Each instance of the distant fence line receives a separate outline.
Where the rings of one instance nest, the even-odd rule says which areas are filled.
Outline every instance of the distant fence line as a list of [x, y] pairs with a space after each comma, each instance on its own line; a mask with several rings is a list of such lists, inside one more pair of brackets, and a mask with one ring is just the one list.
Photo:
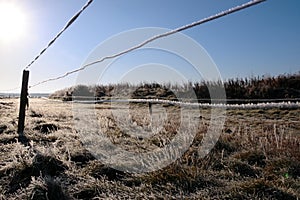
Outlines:
[[[195, 103], [207, 103], [219, 101], [222, 102], [226, 102], [227, 104], [236, 103], [265, 103], [270, 102], [268, 103], [281, 102], [296, 102], [300, 101], [300, 98], [288, 98], [268, 99], [220, 99], [216, 99], [200, 98], [196, 99], [188, 98], [169, 98], [159, 97], [156, 97], [152, 98], [127, 98], [130, 99], [147, 99], [164, 100], [168, 100], [184, 102]], [[91, 96], [52, 96], [49, 98], [56, 99], [69, 99], [70, 101], [77, 100], [94, 100], [98, 101], [110, 99], [121, 100], [125, 97], [121, 98], [104, 96], [105, 97]]]
[[[162, 99], [112, 99], [90, 100], [77, 100], [81, 98], [75, 98], [71, 100], [73, 101], [64, 101], [56, 99], [51, 99], [43, 97], [41, 98], [43, 99], [58, 102], [65, 102], [76, 103], [87, 104], [108, 103], [145, 103], [162, 104], [166, 104], [184, 106], [194, 107], [207, 108], [219, 108], [240, 109], [260, 109], [281, 108], [285, 108], [290, 109], [295, 108], [300, 108], [300, 103], [299, 101], [293, 102], [289, 101], [281, 102], [276, 102], [254, 103], [235, 104], [219, 103], [209, 103], [187, 102]], [[218, 101], [222, 102], [223, 101], [217, 100], [214, 101]]]

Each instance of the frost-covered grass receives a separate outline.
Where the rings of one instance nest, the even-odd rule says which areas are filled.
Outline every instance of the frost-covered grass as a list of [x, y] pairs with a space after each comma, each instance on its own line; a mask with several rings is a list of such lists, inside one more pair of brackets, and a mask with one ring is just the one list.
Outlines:
[[[201, 108], [200, 112], [191, 109], [192, 112], [199, 112], [199, 124], [193, 143], [183, 156], [170, 165], [157, 171], [143, 174], [132, 174], [116, 170], [102, 163], [84, 148], [74, 125], [79, 119], [72, 116], [72, 104], [38, 99], [30, 99], [30, 107], [27, 112], [25, 133], [30, 142], [30, 146], [25, 146], [18, 142], [17, 128], [18, 100], [10, 99], [0, 99], [0, 199], [184, 199], [188, 198], [193, 199], [296, 199], [300, 197], [300, 109], [296, 107], [270, 107], [246, 109], [228, 109], [225, 123], [221, 136], [215, 146], [209, 154], [203, 158], [199, 157], [198, 152], [203, 136], [206, 132], [210, 121], [210, 108]], [[143, 104], [130, 104], [130, 114], [132, 118], [130, 129], [142, 132], [138, 127], [144, 127], [143, 131], [155, 130], [157, 134], [153, 137], [141, 139], [139, 133], [134, 138], [126, 128], [126, 118], [113, 118], [113, 111], [122, 110], [122, 104], [96, 104], [96, 113], [98, 117], [101, 129], [105, 131], [110, 140], [130, 151], [141, 152], [163, 147], [176, 133], [179, 121], [178, 117], [180, 105], [163, 105], [167, 114], [152, 113], [157, 116], [152, 122], [149, 116], [148, 107]], [[163, 128], [158, 128], [166, 117], [168, 122]]]

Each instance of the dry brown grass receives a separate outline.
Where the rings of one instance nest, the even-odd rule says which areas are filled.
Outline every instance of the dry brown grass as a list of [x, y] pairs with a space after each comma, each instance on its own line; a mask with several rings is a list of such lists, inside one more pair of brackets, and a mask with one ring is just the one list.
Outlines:
[[[198, 157], [198, 150], [210, 120], [210, 109], [202, 110], [199, 114], [199, 126], [193, 143], [183, 156], [170, 165], [157, 171], [144, 174], [132, 174], [120, 171], [104, 165], [85, 149], [74, 127], [74, 122], [80, 119], [73, 119], [72, 110], [72, 104], [38, 99], [31, 99], [31, 106], [27, 113], [25, 132], [31, 146], [25, 146], [18, 142], [17, 125], [18, 101], [13, 99], [1, 99], [0, 114], [0, 199], [181, 199], [296, 199], [300, 197], [300, 120], [299, 109], [287, 110], [279, 109], [257, 110], [228, 110], [226, 120], [221, 137], [210, 153], [203, 158]], [[132, 137], [129, 132], [119, 127], [112, 115], [112, 110], [121, 109], [122, 105], [115, 105], [112, 109], [108, 103], [96, 105], [101, 127], [115, 144], [120, 145], [127, 150], [141, 152], [149, 151], [166, 145], [175, 135], [180, 122], [178, 118], [179, 108], [172, 106], [164, 107], [168, 114], [167, 122], [157, 134], [148, 138]], [[147, 107], [141, 104], [131, 104], [131, 113], [134, 122], [133, 126], [151, 127]]]

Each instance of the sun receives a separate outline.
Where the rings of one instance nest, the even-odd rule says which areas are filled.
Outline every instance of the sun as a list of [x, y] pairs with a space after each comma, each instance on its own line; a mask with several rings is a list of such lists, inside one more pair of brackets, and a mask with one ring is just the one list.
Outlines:
[[23, 12], [17, 5], [8, 1], [6, 2], [0, 2], [0, 42], [9, 42], [16, 39], [20, 38], [24, 33], [25, 31], [25, 15]]

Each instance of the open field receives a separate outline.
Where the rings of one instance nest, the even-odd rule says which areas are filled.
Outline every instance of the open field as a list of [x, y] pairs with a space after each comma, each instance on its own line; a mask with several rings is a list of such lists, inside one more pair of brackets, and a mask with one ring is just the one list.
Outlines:
[[[162, 169], [152, 172], [141, 174], [133, 174], [117, 170], [103, 164], [85, 149], [75, 126], [81, 123], [81, 118], [73, 117], [72, 102], [51, 101], [42, 99], [30, 99], [30, 107], [26, 113], [25, 134], [29, 141], [29, 146], [25, 146], [17, 141], [18, 99], [0, 99], [0, 199], [184, 199], [188, 198], [193, 199], [296, 199], [300, 197], [300, 109], [277, 108], [267, 109], [237, 109], [227, 110], [225, 123], [220, 137], [214, 148], [204, 158], [199, 157], [198, 150], [201, 145], [201, 141], [207, 130], [210, 122], [211, 109], [190, 110], [196, 117], [195, 136], [192, 144], [186, 152], [173, 163]], [[154, 119], [166, 119], [162, 126], [162, 120], [150, 120], [148, 107], [143, 104], [129, 104], [132, 125], [128, 128], [123, 122], [122, 114], [119, 119], [114, 116], [114, 112], [121, 112], [125, 108], [120, 104], [113, 104], [105, 103], [95, 105], [96, 114], [99, 121], [99, 127], [115, 145], [122, 146], [125, 150], [137, 153], [156, 150], [168, 144], [176, 136], [180, 122], [180, 107], [165, 105], [154, 110], [164, 109], [165, 114]], [[143, 139], [142, 133], [146, 134], [156, 129], [156, 134]], [[136, 130], [134, 137], [129, 131]], [[85, 118], [87, 124], [90, 118]], [[160, 114], [153, 111], [153, 115]]]

